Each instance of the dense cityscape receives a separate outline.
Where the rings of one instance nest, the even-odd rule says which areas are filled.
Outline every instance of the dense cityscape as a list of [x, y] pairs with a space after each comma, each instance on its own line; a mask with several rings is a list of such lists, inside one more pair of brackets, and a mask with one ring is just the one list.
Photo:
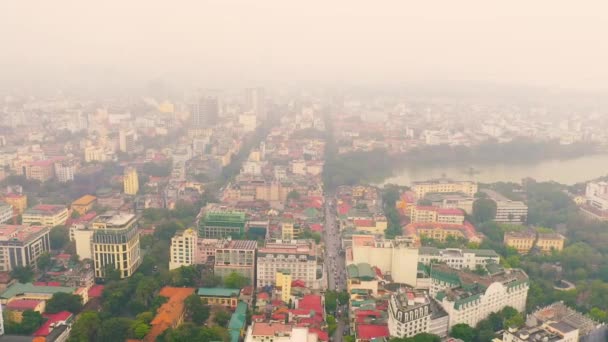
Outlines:
[[608, 184], [602, 178], [572, 185], [523, 179], [518, 183], [478, 183], [472, 170], [469, 179], [422, 179], [406, 185], [369, 183], [358, 172], [376, 166], [398, 173], [398, 164], [351, 167], [360, 157], [385, 154], [394, 160], [421, 153], [435, 145], [471, 147], [493, 143], [551, 144], [559, 154], [576, 143], [602, 150], [604, 132], [574, 116], [553, 122], [524, 120], [516, 127], [517, 120], [490, 120], [458, 132], [445, 118], [435, 116], [433, 104], [385, 106], [387, 117], [420, 117], [420, 122], [365, 119], [369, 105], [340, 97], [315, 96], [305, 93], [280, 96], [259, 87], [236, 92], [207, 92], [184, 102], [149, 97], [118, 101], [90, 101], [59, 95], [49, 98], [5, 96], [2, 108], [0, 218], [2, 333], [7, 340], [64, 341], [360, 341], [605, 341], [608, 312], [608, 263], [604, 259], [608, 210]]
[[548, 0], [375, 1], [193, 0], [7, 1], [0, 3], [0, 342], [608, 342], [608, 43], [608, 12], [605, 1], [567, 2]]

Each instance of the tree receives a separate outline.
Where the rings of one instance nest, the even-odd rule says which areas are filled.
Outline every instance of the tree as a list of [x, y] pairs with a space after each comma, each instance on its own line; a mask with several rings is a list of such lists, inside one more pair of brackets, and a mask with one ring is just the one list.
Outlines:
[[65, 245], [69, 242], [69, 230], [64, 226], [60, 225], [52, 228], [49, 234], [50, 244], [51, 249], [56, 250], [63, 249]]
[[150, 326], [148, 324], [141, 322], [137, 322], [136, 320], [136, 323], [132, 326], [133, 334], [137, 339], [142, 339], [148, 334], [150, 330]]
[[31, 334], [41, 326], [44, 320], [44, 319], [40, 313], [32, 310], [26, 310], [23, 314], [21, 325], [22, 332], [25, 334]]
[[198, 325], [201, 325], [205, 323], [209, 317], [210, 313], [210, 307], [204, 304], [199, 296], [195, 294], [193, 294], [186, 298], [184, 302], [186, 311], [192, 322]]
[[302, 197], [301, 196], [299, 192], [295, 190], [291, 190], [288, 194], [287, 196], [287, 200], [298, 200]]
[[117, 281], [121, 279], [121, 277], [120, 270], [117, 270], [113, 264], [107, 264], [104, 269], [104, 275], [106, 280], [111, 281]]
[[493, 220], [496, 214], [496, 204], [493, 200], [485, 198], [475, 200], [473, 204], [473, 220], [477, 223], [481, 223]]
[[16, 279], [21, 283], [28, 283], [33, 281], [34, 277], [34, 272], [31, 267], [27, 266], [23, 267], [24, 266], [18, 266], [13, 268], [11, 272], [11, 276]]
[[224, 285], [229, 288], [237, 289], [241, 289], [250, 284], [250, 279], [236, 272], [231, 272], [228, 276], [224, 278]]
[[505, 321], [505, 326], [510, 327], [518, 328], [524, 325], [525, 321], [525, 320], [522, 314], [521, 313], [517, 313], [517, 314], [510, 318]]
[[131, 329], [132, 322], [130, 319], [122, 317], [111, 317], [102, 321], [101, 327], [99, 331], [99, 341], [106, 341], [110, 342], [115, 341], [124, 341], [126, 336], [127, 338]]
[[68, 311], [74, 314], [79, 313], [82, 309], [83, 305], [81, 296], [62, 292], [56, 292], [47, 303], [46, 308], [46, 312], [51, 313], [56, 313], [62, 311]]
[[46, 252], [40, 255], [37, 261], [37, 265], [39, 270], [44, 271], [48, 269], [51, 266], [52, 262], [50, 253]]
[[83, 342], [96, 341], [98, 336], [101, 324], [101, 320], [98, 313], [93, 311], [88, 311], [81, 314], [76, 321], [73, 326], [69, 338], [69, 342]]
[[224, 310], [220, 310], [214, 313], [213, 321], [218, 325], [221, 326], [227, 326], [228, 322], [229, 322], [231, 317], [230, 313]]
[[474, 336], [475, 338], [475, 331], [473, 328], [466, 324], [460, 323], [462, 324], [457, 324], [452, 327], [450, 334], [452, 337], [461, 339], [465, 342], [473, 342]]

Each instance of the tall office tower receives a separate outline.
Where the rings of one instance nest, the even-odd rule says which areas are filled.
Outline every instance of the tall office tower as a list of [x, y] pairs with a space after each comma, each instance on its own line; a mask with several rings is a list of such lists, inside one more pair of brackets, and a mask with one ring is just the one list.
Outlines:
[[133, 130], [129, 129], [120, 129], [119, 134], [119, 147], [121, 152], [130, 153], [134, 152], [135, 144], [135, 133]]
[[245, 99], [246, 110], [253, 111], [259, 120], [265, 120], [267, 116], [266, 109], [266, 102], [265, 93], [263, 88], [259, 87], [260, 88], [250, 88], [246, 90], [246, 94]]
[[192, 128], [203, 128], [208, 127], [217, 123], [219, 115], [219, 101], [217, 97], [213, 96], [201, 97], [196, 103], [190, 105], [191, 118]]
[[127, 167], [125, 169], [123, 177], [124, 193], [130, 195], [136, 195], [139, 189], [139, 184], [137, 170], [133, 167]]
[[108, 213], [98, 216], [91, 224], [91, 228], [94, 232], [92, 236], [91, 247], [94, 262], [95, 274], [96, 278], [103, 278], [107, 275], [105, 273], [107, 265], [112, 265], [114, 269], [119, 271], [121, 278], [130, 277], [137, 269], [141, 263], [140, 250], [140, 241], [139, 232], [137, 226], [137, 218], [134, 214], [118, 213]]

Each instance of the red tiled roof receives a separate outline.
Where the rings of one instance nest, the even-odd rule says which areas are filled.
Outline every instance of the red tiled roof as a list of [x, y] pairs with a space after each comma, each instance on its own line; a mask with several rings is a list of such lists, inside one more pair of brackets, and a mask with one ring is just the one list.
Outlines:
[[266, 292], [260, 292], [262, 293], [258, 293], [257, 298], [258, 299], [262, 299], [266, 300], [269, 299], [269, 294]]
[[338, 214], [341, 215], [346, 215], [350, 210], [352, 207], [348, 204], [346, 203], [342, 203], [338, 205], [337, 210]]
[[359, 220], [354, 220], [354, 225], [357, 227], [374, 227], [375, 225], [375, 224], [374, 220], [368, 219], [357, 219]]
[[356, 326], [357, 334], [357, 339], [370, 339], [382, 337], [388, 337], [389, 333], [387, 325], [376, 325], [360, 324]]
[[459, 215], [464, 216], [464, 214], [462, 210], [457, 208], [439, 208], [437, 211], [438, 214], [443, 215]]
[[34, 285], [37, 286], [41, 286], [58, 287], [63, 285], [59, 282], [34, 282]]
[[68, 320], [72, 315], [69, 311], [62, 311], [57, 313], [52, 314], [48, 313], [43, 314], [43, 317], [48, 318], [39, 329], [35, 332], [34, 332], [33, 336], [40, 336], [47, 337], [51, 331], [51, 325], [64, 321]]
[[104, 286], [102, 285], [93, 285], [88, 291], [88, 297], [91, 298], [96, 298], [101, 297], [104, 289]]
[[475, 227], [466, 220], [463, 225], [457, 224], [439, 223], [435, 222], [431, 223], [426, 223], [422, 222], [409, 224], [405, 227], [405, 231], [406, 235], [413, 235], [417, 234], [417, 230], [421, 228], [441, 229], [450, 230], [460, 230], [467, 238], [471, 238], [477, 234]]
[[5, 305], [8, 310], [20, 310], [18, 311], [32, 310], [36, 308], [42, 301], [40, 300], [31, 300], [28, 299], [24, 300], [14, 300]]
[[328, 333], [317, 328], [309, 328], [309, 332], [316, 333], [320, 341], [329, 341], [329, 338]]
[[323, 230], [323, 225], [321, 224], [311, 224], [310, 227], [311, 230], [315, 232], [322, 232]]
[[321, 296], [317, 295], [315, 295], [309, 294], [311, 295], [306, 295], [301, 299], [298, 302], [298, 308], [301, 309], [314, 310], [316, 314], [323, 316], [322, 300]]
[[293, 280], [291, 285], [292, 287], [296, 287], [305, 288], [306, 286], [305, 282], [303, 280], [297, 279], [295, 280]]

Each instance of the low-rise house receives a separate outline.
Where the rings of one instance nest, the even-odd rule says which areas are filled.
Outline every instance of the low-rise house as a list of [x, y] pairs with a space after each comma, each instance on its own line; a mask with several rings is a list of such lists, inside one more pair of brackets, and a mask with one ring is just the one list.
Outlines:
[[219, 305], [223, 306], [227, 308], [233, 309], [237, 308], [240, 291], [239, 289], [219, 288], [199, 288], [197, 292], [198, 296], [202, 298], [200, 299], [206, 300], [209, 305]]

